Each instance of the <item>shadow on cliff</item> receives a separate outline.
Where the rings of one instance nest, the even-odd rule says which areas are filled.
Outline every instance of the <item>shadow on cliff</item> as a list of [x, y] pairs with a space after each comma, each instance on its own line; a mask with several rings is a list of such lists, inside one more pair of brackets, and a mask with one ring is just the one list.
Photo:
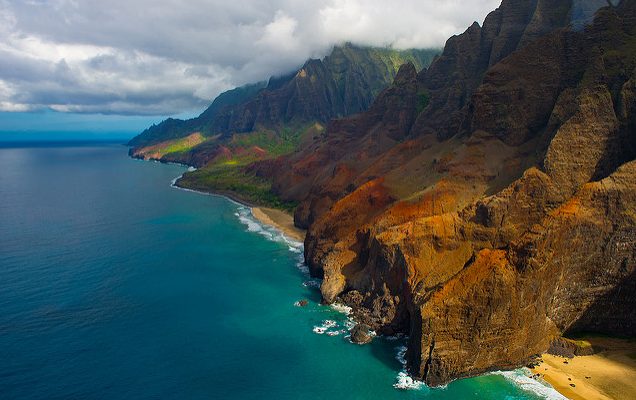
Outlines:
[[[606, 294], [600, 297], [593, 303], [587, 309], [577, 321], [568, 328], [565, 334], [570, 335], [580, 333], [598, 333], [623, 337], [636, 337], [636, 287], [636, 269], [623, 280], [623, 281]], [[631, 268], [628, 264], [629, 260], [625, 259], [622, 268]], [[631, 269], [635, 269], [632, 264]]]

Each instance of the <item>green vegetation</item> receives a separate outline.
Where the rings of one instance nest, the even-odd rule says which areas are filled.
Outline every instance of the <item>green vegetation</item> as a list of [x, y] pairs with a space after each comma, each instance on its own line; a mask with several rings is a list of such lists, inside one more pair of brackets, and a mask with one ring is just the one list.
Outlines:
[[204, 168], [185, 174], [179, 182], [181, 186], [201, 191], [224, 192], [232, 193], [237, 197], [251, 203], [292, 212], [297, 203], [281, 201], [271, 190], [271, 182], [248, 171], [246, 167], [255, 161], [274, 158], [292, 152], [307, 138], [325, 130], [319, 123], [294, 128], [286, 127], [277, 132], [265, 130], [244, 134], [236, 134], [226, 143], [226, 147], [232, 151], [230, 158], [225, 154], [212, 161]]
[[297, 205], [296, 203], [281, 201], [271, 190], [271, 182], [265, 180], [245, 171], [245, 169], [237, 164], [223, 163], [185, 174], [179, 181], [178, 185], [196, 190], [218, 192], [229, 192], [234, 194], [239, 198], [251, 203], [283, 210], [291, 212]]
[[[329, 69], [334, 80], [341, 86], [347, 77], [347, 70], [342, 68], [342, 65], [355, 65], [356, 72], [368, 77], [366, 80], [371, 86], [372, 97], [375, 98], [393, 79], [401, 66], [408, 62], [412, 63], [418, 71], [428, 67], [436, 56], [441, 53], [441, 49], [420, 49], [398, 50], [390, 48], [370, 47], [357, 46], [347, 42], [344, 46], [336, 47], [330, 56], [325, 58], [325, 66]], [[373, 78], [378, 72], [382, 75], [381, 79]]]
[[183, 153], [188, 151], [192, 149], [201, 142], [196, 140], [191, 140], [187, 137], [170, 143], [170, 144], [161, 150], [164, 154]]
[[416, 113], [418, 114], [425, 109], [428, 105], [430, 101], [430, 97], [429, 93], [425, 90], [421, 90], [417, 95], [417, 104]]

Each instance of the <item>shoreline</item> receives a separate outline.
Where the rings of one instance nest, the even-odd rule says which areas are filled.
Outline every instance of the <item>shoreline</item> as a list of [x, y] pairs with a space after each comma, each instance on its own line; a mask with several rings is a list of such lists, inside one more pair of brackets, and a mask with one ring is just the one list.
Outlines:
[[251, 206], [251, 210], [252, 214], [260, 223], [271, 226], [287, 235], [291, 239], [304, 243], [306, 231], [296, 227], [293, 220], [293, 216], [281, 210], [265, 207]]
[[250, 208], [251, 214], [258, 222], [280, 231], [291, 239], [303, 243], [305, 239], [306, 231], [295, 226], [294, 224], [293, 215], [285, 211], [268, 207], [258, 205], [244, 199], [236, 193], [227, 191], [200, 191], [184, 187], [178, 185], [177, 182], [180, 177], [176, 177], [172, 182], [172, 186], [181, 190], [190, 191], [197, 193], [222, 197], [246, 207]]
[[562, 395], [573, 400], [603, 400], [636, 398], [636, 342], [632, 340], [600, 337], [588, 337], [584, 339], [589, 342], [599, 351], [595, 354], [568, 358], [546, 354], [542, 355], [540, 364], [530, 370], [534, 374], [539, 374], [540, 378], [549, 384]]
[[[249, 208], [252, 216], [260, 223], [271, 227], [281, 232], [290, 239], [298, 241], [304, 244], [305, 237], [307, 231], [299, 228], [294, 225], [294, 220], [293, 215], [286, 211], [258, 205], [244, 199], [238, 193], [227, 191], [203, 191], [184, 187], [177, 185], [177, 181], [184, 175], [181, 175], [172, 181], [171, 186], [180, 190], [188, 191], [200, 194], [222, 197], [239, 205]], [[560, 388], [547, 380], [543, 383], [538, 382], [534, 379], [528, 378], [536, 384], [540, 385], [565, 396]], [[404, 370], [398, 373], [398, 379], [402, 374], [408, 377], [407, 385], [413, 385], [413, 388], [419, 388], [422, 382], [412, 379]], [[194, 168], [185, 164], [176, 163], [157, 160], [152, 161], [165, 164], [174, 164], [186, 167]], [[518, 388], [523, 388], [522, 384], [513, 382]]]
[[[306, 231], [295, 226], [294, 224], [293, 215], [285, 211], [264, 206], [262, 206], [245, 199], [239, 194], [235, 192], [218, 190], [212, 191], [202, 191], [185, 187], [179, 186], [177, 181], [184, 175], [181, 175], [172, 181], [171, 186], [183, 190], [204, 194], [224, 197], [236, 203], [250, 208], [252, 214], [255, 219], [262, 224], [270, 226], [280, 231], [291, 239], [304, 243]], [[196, 170], [196, 167], [183, 163], [152, 158], [147, 159], [143, 157], [135, 156], [129, 152], [129, 156], [134, 159], [181, 166]]]

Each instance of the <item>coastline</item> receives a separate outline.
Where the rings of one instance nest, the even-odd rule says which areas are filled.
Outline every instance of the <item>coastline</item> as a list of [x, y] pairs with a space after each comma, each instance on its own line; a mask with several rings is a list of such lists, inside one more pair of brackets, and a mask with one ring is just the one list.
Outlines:
[[306, 231], [295, 226], [293, 217], [290, 213], [277, 209], [257, 205], [243, 198], [238, 194], [234, 192], [224, 191], [200, 191], [180, 186], [177, 184], [180, 177], [176, 177], [172, 183], [173, 187], [183, 190], [224, 197], [234, 202], [250, 208], [252, 214], [255, 219], [262, 224], [270, 226], [280, 231], [291, 239], [304, 243]]
[[[215, 195], [227, 198], [232, 201], [250, 208], [252, 215], [258, 222], [272, 227], [280, 231], [291, 239], [304, 243], [306, 231], [295, 226], [294, 224], [293, 215], [285, 211], [268, 207], [258, 205], [244, 198], [239, 194], [235, 192], [219, 190], [211, 191], [201, 191], [185, 187], [178, 185], [178, 182], [182, 175], [173, 180], [171, 184], [174, 187], [183, 190], [211, 195]], [[134, 159], [145, 161], [151, 161], [161, 163], [178, 165], [192, 169], [197, 169], [190, 165], [178, 162], [164, 160], [150, 157], [146, 158], [138, 155], [132, 154], [132, 147], [129, 150], [129, 156]]]
[[306, 231], [296, 227], [293, 220], [293, 216], [283, 211], [271, 208], [251, 206], [252, 214], [260, 223], [271, 226], [280, 231], [281, 231], [291, 239], [304, 243]]
[[[249, 208], [252, 217], [260, 223], [269, 226], [282, 233], [290, 239], [303, 243], [304, 242], [307, 231], [299, 228], [294, 225], [293, 215], [288, 212], [281, 210], [257, 205], [241, 197], [238, 193], [229, 191], [202, 191], [180, 186], [176, 183], [182, 175], [172, 181], [171, 186], [178, 189], [206, 195], [217, 196], [225, 198], [239, 205]], [[423, 382], [416, 380], [409, 376], [406, 370], [406, 363], [403, 359], [406, 347], [399, 349], [398, 355], [398, 359], [403, 365], [404, 369], [397, 374], [397, 382], [392, 386], [401, 390], [417, 390], [424, 386]], [[563, 395], [562, 391], [554, 385], [537, 382], [536, 380], [526, 376], [531, 383], [530, 385], [538, 385], [546, 390], [551, 390]], [[169, 164], [175, 164], [186, 167], [195, 168], [184, 164], [153, 160], [155, 162]], [[333, 304], [332, 308], [349, 316], [350, 310], [340, 310], [336, 308], [337, 304]], [[524, 388], [524, 384], [509, 378], [516, 387]], [[528, 389], [526, 386], [526, 390], [537, 393], [536, 388]]]
[[568, 358], [546, 354], [542, 355], [542, 362], [530, 370], [533, 374], [537, 374], [565, 397], [575, 400], [602, 400], [636, 398], [636, 342], [625, 339], [590, 337], [584, 339], [591, 343], [600, 352], [591, 355]]

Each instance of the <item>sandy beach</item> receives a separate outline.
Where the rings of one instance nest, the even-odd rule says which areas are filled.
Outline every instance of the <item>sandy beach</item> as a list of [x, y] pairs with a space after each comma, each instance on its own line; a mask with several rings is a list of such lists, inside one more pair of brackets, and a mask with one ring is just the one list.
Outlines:
[[574, 400], [636, 399], [636, 342], [632, 340], [605, 338], [589, 337], [584, 339], [589, 342], [597, 349], [603, 349], [596, 354], [587, 356], [577, 356], [571, 359], [546, 354], [542, 356], [543, 362], [533, 369], [533, 373], [537, 373], [563, 395]]
[[252, 207], [252, 214], [261, 223], [275, 227], [281, 231], [290, 238], [304, 243], [305, 235], [305, 231], [294, 226], [293, 217], [289, 214], [283, 211], [264, 207]]

